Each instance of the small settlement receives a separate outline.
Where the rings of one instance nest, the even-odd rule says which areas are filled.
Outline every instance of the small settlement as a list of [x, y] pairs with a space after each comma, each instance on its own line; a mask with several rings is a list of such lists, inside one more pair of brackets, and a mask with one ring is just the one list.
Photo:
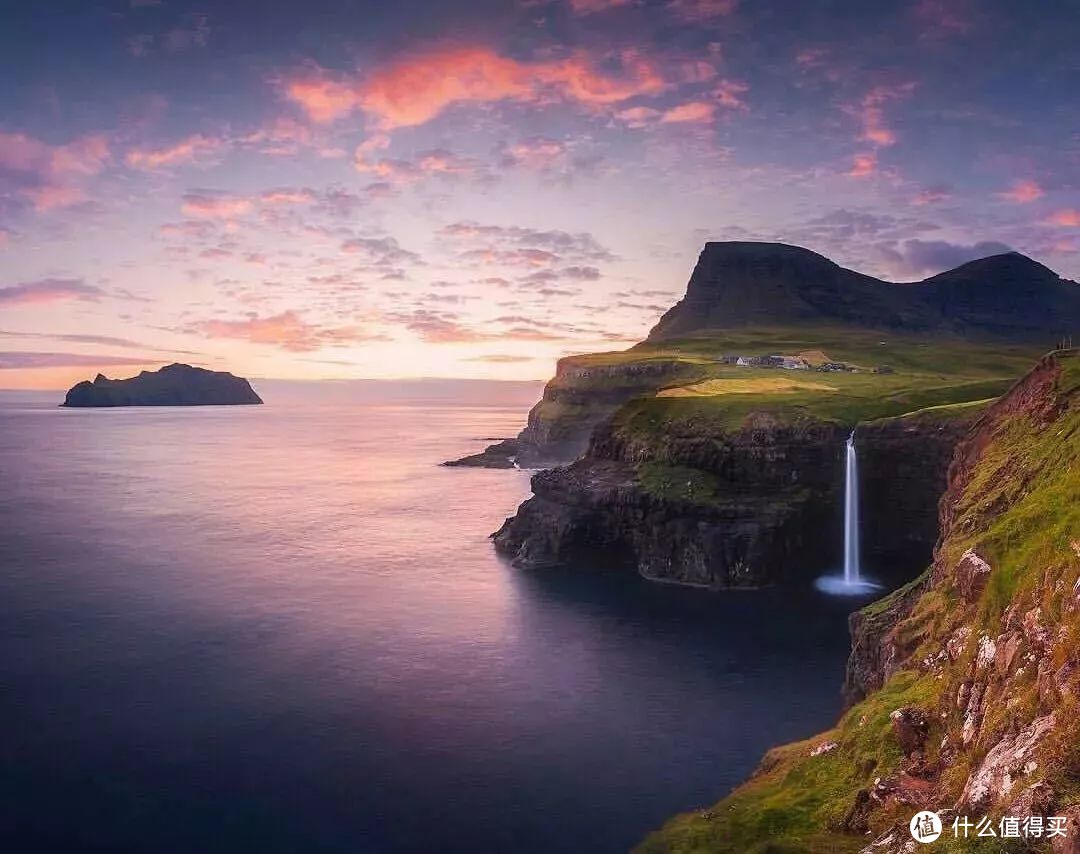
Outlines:
[[[819, 372], [843, 372], [856, 373], [861, 369], [843, 362], [827, 361], [814, 368], [807, 360], [798, 356], [794, 356], [775, 354], [755, 356], [748, 356], [732, 354], [722, 356], [718, 361], [722, 364], [743, 367], [751, 367], [790, 370], [815, 370]], [[881, 374], [893, 374], [893, 369], [887, 366], [881, 366], [873, 369], [872, 373]]]

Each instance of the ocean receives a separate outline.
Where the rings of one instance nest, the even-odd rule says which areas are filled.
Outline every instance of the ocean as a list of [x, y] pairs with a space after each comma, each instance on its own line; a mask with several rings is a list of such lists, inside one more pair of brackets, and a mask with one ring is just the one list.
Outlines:
[[15, 852], [623, 852], [674, 813], [712, 804], [753, 770], [766, 748], [829, 727], [839, 712], [850, 602], [807, 591], [703, 592], [577, 567], [537, 573], [518, 571], [497, 558], [487, 538], [530, 492], [528, 472], [441, 468], [438, 462], [482, 449], [485, 438], [515, 434], [537, 389], [519, 385], [347, 384], [256, 386], [269, 403], [260, 407], [62, 410], [55, 394], [0, 394], [0, 850]]

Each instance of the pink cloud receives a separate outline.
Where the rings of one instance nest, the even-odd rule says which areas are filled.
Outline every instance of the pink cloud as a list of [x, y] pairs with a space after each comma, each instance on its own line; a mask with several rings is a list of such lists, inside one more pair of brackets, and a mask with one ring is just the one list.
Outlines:
[[569, 4], [574, 14], [583, 16], [598, 13], [612, 9], [626, 6], [631, 4], [634, 0], [569, 0]]
[[869, 152], [854, 155], [852, 168], [847, 172], [847, 176], [859, 178], [871, 176], [876, 172], [877, 164], [877, 158], [876, 154]]
[[635, 106], [620, 111], [615, 114], [616, 119], [627, 124], [628, 126], [638, 128], [647, 126], [652, 123], [661, 115], [660, 111], [652, 108], [641, 106]]
[[346, 152], [327, 144], [304, 123], [285, 117], [280, 117], [250, 133], [240, 137], [237, 141], [243, 145], [256, 147], [261, 153], [269, 154], [273, 157], [288, 157], [306, 148], [311, 148], [322, 157], [343, 157]]
[[285, 84], [284, 95], [302, 108], [313, 122], [332, 122], [360, 108], [371, 116], [382, 131], [425, 124], [454, 104], [511, 101], [542, 103], [559, 97], [594, 109], [615, 105], [637, 96], [658, 94], [668, 87], [658, 68], [640, 55], [628, 50], [617, 56], [620, 74], [599, 71], [592, 57], [580, 52], [559, 60], [524, 62], [502, 56], [487, 47], [445, 48], [403, 58], [354, 79], [332, 79], [320, 68]]
[[547, 267], [559, 260], [559, 255], [549, 251], [533, 248], [527, 248], [508, 250], [499, 250], [491, 248], [484, 248], [464, 251], [461, 255], [463, 259], [476, 262], [484, 265], [515, 266], [531, 268]]
[[297, 312], [290, 310], [275, 315], [267, 316], [250, 315], [246, 319], [229, 321], [213, 319], [194, 324], [187, 329], [210, 338], [219, 338], [245, 340], [251, 343], [272, 345], [291, 352], [311, 352], [323, 347], [352, 343], [370, 338], [357, 327], [322, 327], [304, 320]]
[[354, 87], [346, 83], [338, 82], [328, 78], [320, 68], [315, 75], [287, 82], [284, 92], [287, 98], [300, 106], [312, 121], [319, 123], [328, 123], [347, 115], [359, 107], [361, 102], [360, 96]]
[[1039, 184], [1030, 180], [1022, 180], [1014, 183], [1010, 189], [998, 194], [1000, 197], [1019, 204], [1024, 204], [1033, 202], [1044, 196], [1045, 192]]
[[567, 146], [563, 142], [545, 137], [534, 137], [521, 140], [514, 144], [503, 146], [500, 153], [508, 165], [519, 165], [538, 170], [548, 169], [567, 153]]
[[912, 200], [912, 204], [919, 206], [934, 204], [951, 198], [953, 194], [950, 188], [940, 185], [928, 187], [921, 189]]
[[246, 197], [225, 195], [216, 195], [201, 193], [190, 193], [184, 195], [181, 207], [182, 214], [188, 216], [211, 219], [234, 219], [244, 215], [252, 209], [252, 201]]
[[887, 103], [908, 97], [914, 91], [915, 85], [912, 81], [898, 86], [880, 86], [870, 90], [856, 107], [848, 110], [858, 116], [862, 125], [862, 130], [859, 139], [878, 147], [887, 147], [896, 143], [896, 135], [886, 122], [884, 108]]
[[166, 167], [192, 163], [204, 156], [218, 151], [225, 145], [223, 140], [199, 134], [195, 134], [172, 145], [155, 149], [134, 149], [128, 152], [125, 158], [126, 163], [133, 168], [151, 171]]
[[732, 14], [738, 8], [738, 0], [671, 0], [667, 6], [677, 18], [690, 23], [698, 23]]
[[48, 278], [4, 287], [0, 287], [0, 304], [13, 305], [44, 304], [71, 300], [96, 301], [105, 294], [100, 288], [87, 284], [81, 279]]
[[354, 155], [354, 165], [357, 171], [373, 175], [392, 185], [408, 184], [429, 176], [458, 177], [475, 175], [480, 167], [474, 160], [462, 157], [444, 149], [435, 149], [421, 152], [412, 160], [386, 158], [370, 161], [369, 156], [372, 151], [385, 148], [390, 141], [383, 134], [358, 145]]
[[1046, 222], [1052, 225], [1064, 227], [1080, 227], [1080, 210], [1073, 208], [1068, 208], [1055, 211], [1047, 218]]
[[740, 96], [749, 90], [749, 86], [743, 82], [728, 80], [722, 80], [717, 86], [713, 93], [722, 106], [734, 109], [747, 109], [746, 104]]
[[278, 188], [265, 191], [259, 197], [261, 202], [266, 205], [285, 205], [312, 204], [316, 199], [315, 192], [308, 188]]
[[8, 173], [18, 192], [39, 211], [69, 206], [83, 200], [85, 196], [83, 185], [85, 181], [103, 171], [110, 159], [109, 143], [105, 136], [98, 134], [87, 135], [60, 146], [53, 146], [25, 134], [0, 132], [0, 173]]
[[97, 134], [82, 137], [66, 145], [53, 148], [51, 152], [51, 170], [58, 175], [74, 175], [91, 176], [96, 175], [104, 169], [110, 158], [109, 143], [103, 135]]
[[23, 189], [23, 194], [32, 204], [36, 211], [40, 212], [69, 207], [85, 200], [86, 196], [85, 191], [80, 187], [73, 185], [43, 185], [43, 186]]
[[693, 101], [678, 105], [665, 111], [659, 121], [666, 124], [675, 123], [707, 123], [713, 121], [715, 110], [714, 105], [701, 101]]

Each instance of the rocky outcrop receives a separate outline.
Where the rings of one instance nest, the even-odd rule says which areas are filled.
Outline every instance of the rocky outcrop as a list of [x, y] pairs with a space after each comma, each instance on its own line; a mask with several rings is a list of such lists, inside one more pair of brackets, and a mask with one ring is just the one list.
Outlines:
[[957, 588], [966, 602], [974, 602], [979, 598], [989, 579], [992, 569], [991, 565], [970, 548], [963, 555], [955, 570]]
[[[450, 462], [454, 466], [507, 467], [496, 462], [512, 458], [513, 463], [523, 468], [537, 469], [569, 463], [584, 454], [594, 428], [610, 417], [622, 405], [636, 397], [651, 395], [664, 386], [691, 382], [703, 375], [701, 365], [677, 359], [646, 356], [636, 359], [632, 350], [625, 354], [612, 354], [613, 363], [597, 362], [597, 357], [576, 356], [559, 359], [554, 377], [546, 384], [540, 401], [530, 410], [526, 426], [517, 437], [491, 446], [481, 453]], [[512, 442], [513, 454], [508, 454], [508, 442]]]
[[[706, 587], [749, 587], [794, 580], [833, 550], [835, 537], [825, 523], [830, 509], [815, 501], [813, 491], [792, 486], [781, 490], [740, 490], [729, 484], [700, 498], [659, 495], [643, 482], [636, 468], [623, 462], [590, 458], [566, 467], [541, 472], [533, 477], [533, 495], [494, 536], [495, 547], [520, 567], [535, 569], [555, 565], [572, 565], [580, 568], [632, 570], [649, 579]], [[684, 475], [675, 468], [670, 477], [680, 480]]]
[[443, 466], [503, 469], [514, 468], [521, 446], [517, 439], [510, 438], [496, 441], [495, 443], [486, 447], [484, 451], [457, 459], [444, 462]]
[[1017, 734], [1004, 737], [993, 746], [977, 769], [968, 779], [960, 796], [959, 807], [970, 811], [981, 812], [993, 806], [1007, 801], [1014, 790], [1025, 778], [1029, 778], [1040, 769], [1039, 758], [1047, 737], [1055, 728], [1056, 716], [1052, 713], [1035, 719]]
[[922, 752], [927, 740], [932, 722], [931, 715], [927, 710], [916, 707], [905, 707], [893, 711], [890, 716], [892, 722], [893, 734], [904, 756], [910, 758]]
[[837, 489], [845, 433], [841, 427], [807, 419], [793, 424], [754, 417], [730, 434], [685, 434], [658, 441], [641, 441], [610, 423], [598, 427], [586, 456], [569, 466], [537, 473], [532, 480], [533, 494], [494, 536], [495, 547], [518, 565], [531, 568], [571, 564], [582, 567], [630, 569], [649, 579], [712, 587], [751, 586], [808, 578], [835, 560], [837, 545], [833, 521], [840, 498]]
[[930, 576], [925, 573], [916, 580], [904, 586], [872, 606], [852, 613], [849, 618], [849, 629], [852, 640], [851, 654], [848, 659], [843, 688], [845, 708], [857, 702], [882, 686], [909, 658], [918, 642], [897, 632], [897, 628], [907, 619], [926, 588]]
[[142, 371], [138, 376], [126, 379], [111, 380], [98, 373], [93, 382], [83, 381], [71, 388], [67, 393], [63, 406], [68, 407], [177, 406], [214, 405], [242, 405], [259, 404], [263, 402], [252, 388], [247, 380], [226, 372], [217, 372], [178, 363], [166, 366], [155, 372]]
[[[782, 419], [765, 413], [753, 413], [726, 433], [709, 424], [674, 427], [642, 435], [615, 419], [598, 424], [584, 457], [570, 465], [533, 476], [533, 494], [494, 536], [496, 548], [520, 566], [534, 568], [560, 564], [634, 570], [646, 578], [712, 587], [746, 586], [810, 580], [840, 565], [844, 444], [851, 427], [807, 418]], [[860, 425], [856, 432], [862, 466], [864, 524], [876, 533], [866, 555], [869, 564], [904, 582], [904, 573], [929, 562], [937, 533], [936, 503], [945, 486], [949, 455], [968, 418], [927, 414]]]

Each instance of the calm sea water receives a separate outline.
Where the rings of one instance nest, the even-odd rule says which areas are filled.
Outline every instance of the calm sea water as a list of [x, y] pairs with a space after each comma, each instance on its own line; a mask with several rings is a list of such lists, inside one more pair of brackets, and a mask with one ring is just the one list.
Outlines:
[[376, 394], [368, 387], [283, 391], [265, 407], [72, 411], [56, 409], [54, 397], [0, 396], [0, 850], [144, 852], [612, 852], [625, 850], [674, 812], [713, 802], [751, 771], [768, 745], [809, 735], [833, 722], [847, 646], [845, 615], [852, 603], [803, 592], [709, 594], [584, 570], [528, 575], [498, 561], [486, 537], [530, 493], [526, 472], [439, 468], [439, 461], [481, 448], [483, 437], [513, 434], [535, 392], [493, 387], [464, 406], [456, 393]]

